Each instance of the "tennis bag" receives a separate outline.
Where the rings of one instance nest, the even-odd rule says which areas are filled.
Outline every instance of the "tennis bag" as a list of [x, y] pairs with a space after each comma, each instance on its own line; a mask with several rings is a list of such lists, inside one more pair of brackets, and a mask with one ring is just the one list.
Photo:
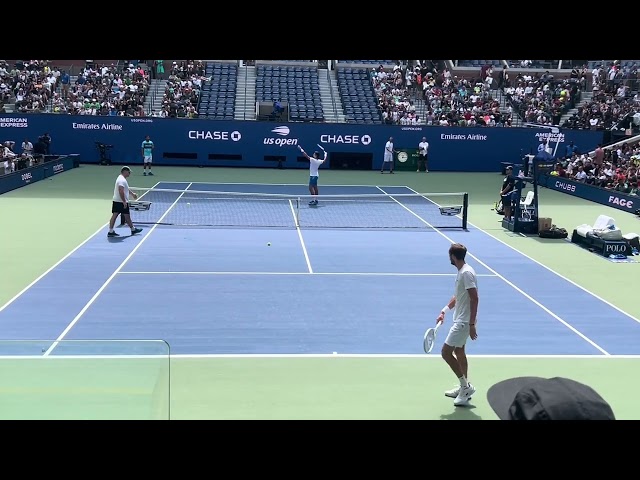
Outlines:
[[552, 225], [551, 228], [539, 231], [539, 237], [544, 238], [563, 239], [568, 237], [568, 232], [563, 228], [559, 228], [555, 225]]

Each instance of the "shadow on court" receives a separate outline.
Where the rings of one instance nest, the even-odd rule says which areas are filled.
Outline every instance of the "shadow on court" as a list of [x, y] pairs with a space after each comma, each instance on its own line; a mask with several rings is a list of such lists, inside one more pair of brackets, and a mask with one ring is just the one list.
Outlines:
[[119, 243], [136, 236], [139, 236], [139, 234], [135, 235], [125, 234], [126, 235], [120, 234], [120, 236], [116, 237], [107, 237], [107, 240], [111, 243]]
[[452, 407], [455, 409], [449, 414], [444, 414], [440, 416], [440, 420], [483, 420], [483, 418], [472, 411], [477, 407], [471, 405], [463, 407]]

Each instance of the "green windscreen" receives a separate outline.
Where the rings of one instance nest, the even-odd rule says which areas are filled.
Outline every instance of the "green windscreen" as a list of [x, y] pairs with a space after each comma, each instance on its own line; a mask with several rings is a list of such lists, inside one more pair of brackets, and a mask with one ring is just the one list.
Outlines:
[[23, 340], [16, 341], [0, 340], [0, 420], [50, 419], [71, 420], [168, 420], [170, 416], [170, 349], [166, 342], [159, 340], [71, 340], [67, 341]]

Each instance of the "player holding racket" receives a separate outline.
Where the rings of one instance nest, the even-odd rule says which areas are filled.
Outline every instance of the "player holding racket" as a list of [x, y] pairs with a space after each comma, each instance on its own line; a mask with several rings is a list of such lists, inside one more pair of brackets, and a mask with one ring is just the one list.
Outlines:
[[310, 163], [310, 167], [309, 190], [313, 198], [308, 204], [313, 206], [318, 205], [318, 201], [317, 197], [319, 194], [318, 186], [319, 168], [327, 159], [328, 154], [322, 146], [318, 145], [318, 146], [324, 153], [324, 159], [319, 159], [320, 155], [318, 151], [314, 151], [313, 156], [308, 155], [301, 146], [297, 146]]
[[127, 179], [131, 172], [130, 168], [127, 166], [123, 166], [121, 172], [115, 182], [112, 203], [112, 215], [109, 222], [109, 226], [108, 237], [117, 237], [119, 236], [114, 230], [115, 221], [119, 215], [123, 215], [126, 223], [131, 228], [131, 236], [142, 232], [142, 229], [134, 227], [130, 217], [129, 200], [129, 194], [135, 199], [139, 196], [134, 192], [130, 191]]
[[454, 294], [448, 303], [442, 310], [436, 319], [436, 323], [444, 322], [445, 315], [450, 310], [455, 308], [453, 316], [453, 323], [442, 347], [441, 353], [442, 357], [455, 374], [459, 381], [459, 386], [451, 390], [444, 392], [446, 396], [454, 398], [454, 406], [466, 405], [475, 392], [475, 388], [468, 381], [468, 363], [465, 351], [466, 342], [469, 337], [474, 341], [477, 337], [476, 324], [477, 320], [478, 298], [477, 279], [475, 270], [464, 261], [467, 251], [466, 247], [457, 243], [452, 245], [449, 250], [450, 263], [457, 268], [458, 272], [456, 277]]

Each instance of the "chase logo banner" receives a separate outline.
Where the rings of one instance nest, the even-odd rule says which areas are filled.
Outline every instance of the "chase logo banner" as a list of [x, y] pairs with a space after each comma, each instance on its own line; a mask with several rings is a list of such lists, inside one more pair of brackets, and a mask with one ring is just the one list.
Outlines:
[[109, 156], [120, 164], [141, 165], [140, 143], [148, 134], [154, 143], [154, 165], [271, 168], [275, 157], [284, 168], [308, 169], [308, 162], [300, 161], [298, 145], [310, 151], [317, 145], [322, 145], [330, 155], [329, 169], [342, 158], [358, 156], [375, 170], [382, 166], [385, 142], [393, 136], [394, 149], [408, 152], [408, 159], [401, 164], [406, 166], [414, 161], [413, 153], [424, 136], [429, 144], [429, 171], [500, 173], [503, 162], [520, 163], [524, 155], [537, 153], [541, 135], [562, 142], [556, 156], [565, 156], [564, 143], [572, 142], [582, 151], [593, 151], [604, 139], [604, 131], [562, 130], [556, 134], [552, 129], [530, 128], [411, 126], [321, 122], [278, 122], [247, 120], [211, 120], [204, 118], [193, 119], [110, 117], [45, 114], [0, 114], [0, 131], [6, 132], [5, 140], [21, 141], [25, 138], [36, 139], [45, 132], [51, 135], [56, 153], [64, 154], [74, 152], [83, 163], [101, 163], [101, 154], [96, 144], [110, 145]]

